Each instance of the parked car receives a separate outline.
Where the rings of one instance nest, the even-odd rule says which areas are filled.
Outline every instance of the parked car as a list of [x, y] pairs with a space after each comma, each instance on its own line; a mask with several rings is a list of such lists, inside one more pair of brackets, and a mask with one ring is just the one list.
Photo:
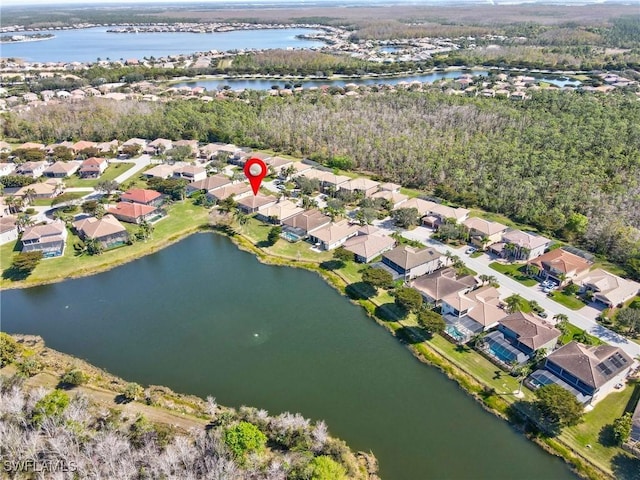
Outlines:
[[543, 311], [538, 313], [538, 316], [544, 319], [548, 317], [548, 316], [547, 312]]
[[476, 252], [478, 250], [474, 247], [470, 247], [466, 249], [465, 253], [469, 255], [470, 255]]

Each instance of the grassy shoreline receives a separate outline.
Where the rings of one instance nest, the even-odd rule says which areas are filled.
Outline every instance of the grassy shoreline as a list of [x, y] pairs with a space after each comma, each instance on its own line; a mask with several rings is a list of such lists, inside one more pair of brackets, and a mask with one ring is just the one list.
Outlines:
[[[518, 384], [514, 378], [507, 375], [498, 378], [500, 383], [492, 382], [488, 375], [497, 368], [482, 356], [468, 353], [463, 349], [456, 351], [454, 346], [442, 337], [436, 336], [426, 340], [412, 317], [401, 318], [395, 314], [392, 307], [377, 298], [355, 298], [348, 288], [357, 272], [347, 270], [323, 268], [322, 262], [331, 259], [330, 254], [317, 254], [313, 259], [303, 258], [295, 246], [279, 240], [277, 247], [262, 248], [256, 239], [265, 236], [268, 228], [253, 220], [245, 227], [233, 232], [211, 225], [208, 221], [208, 210], [185, 203], [173, 205], [173, 213], [189, 220], [169, 234], [159, 235], [146, 243], [138, 243], [135, 250], [72, 272], [47, 278], [13, 282], [9, 287], [6, 280], [1, 281], [2, 288], [19, 288], [51, 283], [100, 273], [158, 251], [194, 233], [209, 231], [226, 236], [241, 250], [254, 254], [261, 263], [307, 269], [318, 274], [331, 286], [355, 304], [365, 309], [367, 315], [405, 344], [418, 360], [439, 369], [452, 380], [466, 393], [470, 395], [488, 411], [508, 422], [544, 450], [563, 459], [581, 477], [591, 479], [615, 479], [614, 473], [604, 469], [579, 452], [567, 441], [575, 436], [563, 435], [553, 438], [538, 437], [527, 433], [525, 419], [519, 421], [508, 414], [513, 401], [509, 401]], [[487, 395], [488, 390], [495, 389], [498, 384], [500, 389], [496, 394]], [[391, 299], [387, 294], [377, 296], [387, 300]], [[107, 257], [112, 251], [95, 258]], [[169, 217], [160, 222], [170, 222]], [[479, 371], [486, 374], [479, 377]]]

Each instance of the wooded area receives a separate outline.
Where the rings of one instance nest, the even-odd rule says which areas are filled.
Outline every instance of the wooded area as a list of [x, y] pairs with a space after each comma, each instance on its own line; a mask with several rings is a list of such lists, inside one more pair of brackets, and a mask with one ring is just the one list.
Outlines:
[[401, 91], [356, 97], [331, 96], [316, 92], [286, 98], [260, 97], [257, 92], [249, 93], [251, 103], [230, 100], [213, 102], [177, 101], [164, 104], [90, 101], [33, 109], [18, 116], [10, 115], [4, 125], [4, 135], [26, 141], [48, 142], [75, 139], [103, 141], [119, 138], [193, 138], [204, 142], [223, 141], [256, 148], [267, 148], [329, 162], [337, 155], [352, 159], [355, 169], [435, 195], [453, 203], [504, 214], [519, 222], [533, 225], [541, 231], [581, 244], [618, 262], [640, 266], [640, 106], [633, 96], [541, 92], [524, 102], [481, 98], [449, 96], [437, 93]]

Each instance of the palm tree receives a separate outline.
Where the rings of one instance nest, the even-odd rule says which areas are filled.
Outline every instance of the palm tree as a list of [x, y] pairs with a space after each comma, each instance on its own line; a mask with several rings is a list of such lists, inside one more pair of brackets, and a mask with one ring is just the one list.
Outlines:
[[524, 300], [520, 295], [515, 294], [505, 299], [507, 307], [507, 311], [510, 313], [521, 311]]
[[522, 395], [522, 386], [524, 381], [531, 372], [533, 367], [527, 363], [515, 366], [511, 371], [515, 374], [519, 381], [519, 387], [515, 395], [518, 396]]
[[33, 201], [33, 198], [36, 193], [35, 189], [31, 188], [29, 188], [24, 191], [24, 195], [25, 195], [30, 205]]
[[26, 228], [27, 227], [34, 225], [34, 222], [29, 215], [22, 213], [24, 214], [20, 214], [16, 219], [16, 222], [15, 222], [19, 232], [23, 232]]
[[562, 332], [563, 334], [567, 334], [568, 332], [568, 324], [569, 324], [568, 320], [569, 320], [567, 315], [563, 314], [556, 314], [553, 318], [556, 322], [556, 328]]
[[140, 223], [139, 227], [140, 233], [143, 239], [145, 240], [149, 238], [153, 232], [155, 227], [151, 224], [145, 220], [144, 220]]
[[485, 274], [481, 274], [479, 277], [480, 281], [481, 281], [482, 285], [484, 285], [489, 282], [490, 278], [490, 276]]
[[237, 209], [234, 213], [234, 219], [237, 221], [241, 228], [248, 222], [248, 216], [239, 209]]

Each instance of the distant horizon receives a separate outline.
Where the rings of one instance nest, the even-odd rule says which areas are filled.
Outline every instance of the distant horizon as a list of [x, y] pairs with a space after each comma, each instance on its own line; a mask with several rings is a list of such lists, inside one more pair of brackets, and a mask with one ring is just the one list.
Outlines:
[[350, 0], [346, 2], [317, 0], [259, 0], [255, 1], [247, 0], [64, 0], [52, 3], [51, 0], [3, 0], [0, 10], [4, 7], [14, 7], [45, 6], [49, 7], [82, 6], [89, 7], [115, 5], [161, 5], [172, 4], [191, 5], [215, 5], [228, 6], [232, 3], [244, 8], [258, 8], [262, 5], [280, 5], [290, 7], [298, 6], [303, 7], [320, 7], [324, 4], [335, 7], [337, 3], [344, 6], [361, 5], [365, 6], [402, 4], [417, 5], [423, 4], [434, 5], [457, 5], [464, 4], [504, 6], [528, 4], [575, 6], [610, 4], [622, 4], [637, 5], [637, 1], [621, 0]]

